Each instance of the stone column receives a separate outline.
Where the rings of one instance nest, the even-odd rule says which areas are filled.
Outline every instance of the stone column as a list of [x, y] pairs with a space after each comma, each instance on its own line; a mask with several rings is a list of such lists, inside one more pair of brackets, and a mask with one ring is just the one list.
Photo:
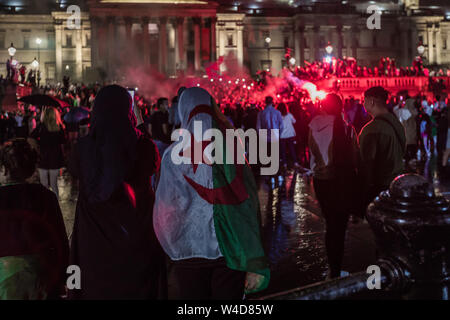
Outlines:
[[107, 53], [108, 48], [107, 27], [106, 18], [97, 17], [97, 32], [98, 30], [97, 37], [98, 41], [97, 48], [98, 48], [97, 53], [97, 66], [101, 68], [106, 72], [107, 70], [107, 64], [108, 60]]
[[357, 52], [358, 44], [357, 37], [359, 33], [359, 31], [357, 27], [355, 26], [353, 26], [351, 30], [351, 34], [352, 52], [352, 57], [356, 59], [357, 59]]
[[226, 37], [223, 25], [222, 26], [221, 25], [217, 31], [217, 33], [219, 40], [219, 51], [218, 55], [219, 57], [225, 55], [225, 45]]
[[196, 72], [200, 70], [201, 66], [200, 47], [200, 32], [201, 18], [199, 17], [195, 17], [194, 19], [193, 17], [194, 29], [194, 44], [195, 56], [194, 67]]
[[299, 53], [297, 63], [298, 65], [303, 66], [304, 64], [305, 57], [304, 53], [305, 49], [304, 32], [305, 28], [304, 26], [300, 26], [298, 30], [298, 36], [297, 38], [299, 46]]
[[110, 79], [114, 77], [115, 59], [114, 55], [115, 53], [114, 43], [115, 39], [115, 18], [113, 17], [108, 17], [107, 20], [108, 31], [107, 32], [107, 64], [108, 76]]
[[442, 46], [443, 48], [442, 39], [442, 31], [441, 33], [442, 27], [439, 25], [437, 25], [436, 35], [436, 61], [437, 65], [441, 65], [442, 63]]
[[63, 80], [62, 79], [63, 72], [62, 69], [62, 36], [63, 24], [61, 23], [57, 23], [59, 24], [55, 24], [55, 44], [56, 64], [56, 77], [58, 82]]
[[91, 64], [93, 68], [99, 67], [98, 66], [98, 61], [99, 57], [98, 52], [98, 26], [99, 20], [97, 17], [93, 16], [91, 19]]
[[161, 17], [159, 20], [159, 45], [160, 49], [159, 54], [159, 68], [160, 72], [166, 74], [167, 70], [167, 17]]
[[314, 26], [313, 29], [313, 42], [314, 52], [313, 59], [317, 61], [318, 61], [322, 60], [320, 59], [319, 42], [319, 33], [320, 27], [318, 26]]
[[124, 17], [125, 27], [125, 41], [124, 45], [126, 49], [126, 52], [127, 56], [131, 54], [131, 53], [135, 47], [134, 44], [134, 40], [132, 34], [132, 18], [130, 17]]
[[418, 54], [417, 49], [418, 43], [419, 45], [417, 30], [414, 26], [411, 32], [411, 56], [413, 60]]
[[348, 57], [352, 56], [352, 38], [351, 29], [349, 28], [345, 30], [346, 44], [346, 56]]
[[143, 50], [143, 62], [144, 66], [146, 66], [150, 64], [150, 41], [148, 25], [149, 25], [149, 18], [147, 17], [143, 17], [141, 21], [142, 32]]
[[401, 30], [401, 35], [402, 57], [402, 65], [407, 66], [411, 65], [410, 64], [408, 61], [408, 30], [404, 29]]
[[75, 33], [75, 38], [76, 44], [75, 42], [76, 48], [76, 58], [75, 75], [77, 80], [81, 80], [83, 77], [83, 69], [82, 48], [82, 31], [81, 29], [77, 29]]
[[184, 36], [184, 17], [177, 17], [176, 20], [176, 63], [179, 69], [184, 69], [185, 61], [185, 57]]
[[434, 63], [433, 50], [433, 31], [431, 26], [427, 26], [427, 39], [428, 57], [428, 64], [432, 64]]
[[211, 51], [211, 47], [210, 43], [211, 39], [210, 34], [210, 19], [208, 18], [204, 18], [200, 26], [200, 53], [201, 65], [205, 65], [205, 62], [209, 62], [210, 61]]
[[211, 49], [210, 51], [211, 55], [210, 59], [212, 62], [217, 60], [217, 52], [216, 33], [216, 29], [217, 17], [211, 17], [210, 40], [211, 38], [210, 43]]
[[128, 42], [132, 40], [132, 18], [130, 17], [124, 17], [125, 27], [125, 33], [126, 41]]
[[313, 29], [309, 29], [308, 32], [308, 38], [309, 46], [308, 44], [309, 52], [309, 62], [313, 62], [314, 61], [315, 53], [315, 42]]
[[243, 54], [244, 50], [243, 45], [243, 25], [241, 22], [237, 22], [236, 24], [237, 32], [237, 58], [239, 63], [242, 64], [243, 64]]
[[301, 64], [300, 57], [300, 43], [299, 28], [296, 28], [294, 25], [294, 47], [295, 57], [296, 63], [300, 65]]
[[180, 59], [179, 49], [178, 38], [179, 37], [178, 32], [178, 24], [176, 16], [175, 18], [171, 19], [171, 23], [172, 23], [175, 35], [174, 44], [174, 64], [175, 62], [174, 69], [175, 71], [179, 69]]
[[343, 38], [342, 29], [342, 25], [338, 25], [336, 28], [337, 35], [338, 39], [337, 48], [337, 52], [338, 58], [342, 59], [343, 55], [342, 53], [343, 45]]

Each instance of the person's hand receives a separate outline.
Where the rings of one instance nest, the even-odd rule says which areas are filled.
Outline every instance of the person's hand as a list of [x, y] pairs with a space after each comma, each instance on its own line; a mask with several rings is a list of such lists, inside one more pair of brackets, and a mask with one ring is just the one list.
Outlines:
[[264, 280], [264, 276], [255, 273], [249, 272], [248, 271], [246, 275], [245, 286], [245, 293], [251, 293], [256, 291], [260, 289], [263, 284]]

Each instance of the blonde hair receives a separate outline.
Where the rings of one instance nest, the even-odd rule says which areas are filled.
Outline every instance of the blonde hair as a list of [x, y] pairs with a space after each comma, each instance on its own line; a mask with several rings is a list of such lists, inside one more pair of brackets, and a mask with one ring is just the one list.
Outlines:
[[61, 119], [60, 113], [59, 112], [56, 108], [52, 107], [47, 107], [44, 112], [42, 121], [48, 131], [52, 132], [56, 132], [62, 129], [64, 129], [64, 125]]

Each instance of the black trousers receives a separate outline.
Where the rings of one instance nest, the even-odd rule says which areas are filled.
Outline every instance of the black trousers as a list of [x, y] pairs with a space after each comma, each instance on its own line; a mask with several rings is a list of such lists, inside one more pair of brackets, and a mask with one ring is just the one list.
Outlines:
[[195, 258], [197, 259], [192, 259], [177, 261], [171, 261], [168, 274], [168, 298], [174, 300], [242, 300], [244, 293], [246, 273], [229, 269], [226, 265], [224, 258], [213, 260]]
[[322, 180], [314, 178], [313, 181], [315, 193], [320, 206], [321, 210], [326, 222], [326, 229], [325, 242], [328, 261], [331, 277], [339, 277], [341, 269], [344, 251], [345, 237], [349, 215], [345, 210], [341, 209], [342, 205], [340, 203], [339, 194], [336, 189], [337, 183], [335, 180]]

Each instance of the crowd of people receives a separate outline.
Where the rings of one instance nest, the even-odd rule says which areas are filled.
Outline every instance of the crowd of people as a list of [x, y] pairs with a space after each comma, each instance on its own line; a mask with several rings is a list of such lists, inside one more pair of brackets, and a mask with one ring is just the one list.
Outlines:
[[[281, 167], [276, 177], [291, 169], [312, 174], [314, 190], [326, 223], [326, 245], [330, 278], [340, 277], [347, 223], [351, 215], [364, 217], [365, 208], [398, 175], [414, 168], [415, 162], [437, 156], [441, 168], [446, 166], [450, 153], [447, 96], [441, 92], [431, 100], [421, 95], [410, 97], [406, 91], [393, 96], [381, 87], [373, 87], [365, 92], [363, 101], [331, 93], [322, 99], [311, 99], [306, 91], [290, 87], [268, 94], [267, 82], [246, 80], [208, 79], [190, 87], [181, 87], [170, 97], [147, 98], [137, 92], [132, 97], [127, 89], [117, 85], [73, 85], [67, 76], [61, 85], [42, 87], [40, 91], [67, 103], [59, 107], [23, 105], [15, 112], [2, 112], [0, 120], [1, 164], [4, 177], [0, 192], [0, 299], [57, 299], [63, 297], [74, 299], [241, 299], [247, 294], [264, 290], [270, 281], [270, 269], [261, 241], [258, 216], [259, 205], [254, 168], [262, 165], [232, 164], [174, 164], [170, 156], [174, 146], [171, 135], [177, 129], [192, 131], [194, 121], [201, 121], [203, 133], [209, 129], [277, 129], [280, 135], [274, 140], [268, 135], [268, 145], [279, 141]], [[80, 185], [70, 249], [58, 199], [57, 177], [64, 166]], [[78, 265], [81, 270], [81, 286], [67, 290], [67, 265]], [[78, 108], [85, 108], [89, 115], [75, 123], [65, 116]], [[391, 76], [396, 63], [387, 59], [381, 72]], [[41, 185], [28, 183], [36, 171]], [[246, 157], [250, 150], [246, 142]]]
[[358, 65], [357, 60], [351, 57], [338, 58], [329, 56], [324, 57], [322, 61], [315, 61], [311, 62], [305, 61], [305, 66], [292, 67], [294, 74], [301, 79], [316, 80], [327, 79], [333, 77], [393, 77], [403, 77], [424, 76], [428, 77], [439, 76], [449, 76], [450, 70], [443, 71], [442, 69], [437, 70], [431, 70], [424, 67], [422, 58], [419, 56], [414, 59], [411, 66], [403, 67], [397, 67], [395, 58], [383, 57], [379, 60], [378, 65], [372, 68], [370, 67]]

